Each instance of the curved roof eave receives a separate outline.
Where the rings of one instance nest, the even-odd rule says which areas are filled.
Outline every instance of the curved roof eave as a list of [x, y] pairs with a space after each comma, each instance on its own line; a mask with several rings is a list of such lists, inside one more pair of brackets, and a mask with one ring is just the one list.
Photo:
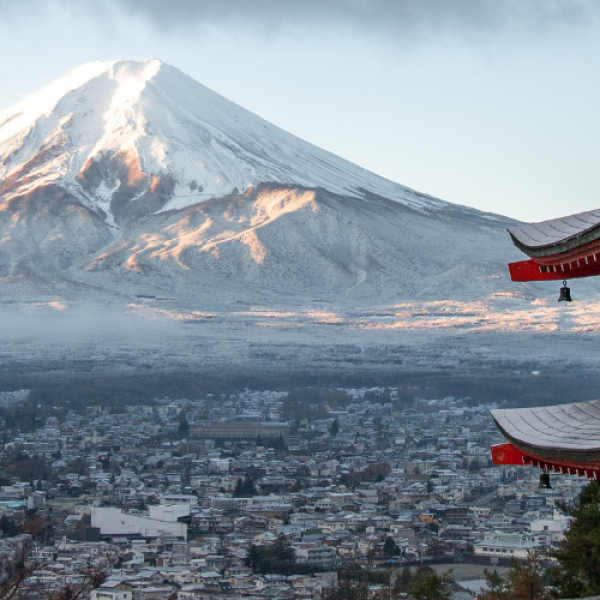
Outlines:
[[490, 412], [503, 435], [512, 443], [520, 449], [542, 457], [585, 462], [600, 462], [600, 400], [543, 407], [515, 409], [497, 409]]
[[600, 239], [600, 209], [551, 220], [528, 224], [508, 229], [514, 244], [525, 253], [532, 257], [541, 257], [566, 252], [584, 244]]

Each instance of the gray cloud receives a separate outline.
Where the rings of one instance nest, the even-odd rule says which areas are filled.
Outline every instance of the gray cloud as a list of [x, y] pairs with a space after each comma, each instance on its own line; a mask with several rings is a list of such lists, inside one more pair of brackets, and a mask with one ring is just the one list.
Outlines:
[[507, 30], [536, 34], [552, 31], [559, 27], [583, 26], [600, 17], [600, 3], [594, 0], [169, 0], [115, 0], [115, 6], [149, 21], [159, 29], [190, 29], [198, 26], [227, 25], [256, 29], [276, 34], [282, 30], [323, 30], [332, 31], [342, 29], [369, 34], [400, 36], [411, 34], [459, 35], [466, 37], [476, 37]]
[[63, 10], [68, 9], [81, 16], [93, 12], [109, 21], [112, 13], [121, 13], [142, 19], [153, 26], [156, 31], [178, 31], [191, 33], [203, 27], [228, 26], [255, 31], [265, 35], [275, 35], [293, 30], [326, 32], [345, 31], [394, 37], [400, 41], [406, 36], [423, 35], [448, 35], [474, 39], [506, 31], [535, 35], [554, 32], [558, 28], [585, 27], [600, 20], [600, 3], [595, 0], [167, 0], [111, 0], [101, 3], [82, 3], [78, 0], [0, 0], [1, 17], [27, 16], [28, 8], [44, 9], [56, 2]]

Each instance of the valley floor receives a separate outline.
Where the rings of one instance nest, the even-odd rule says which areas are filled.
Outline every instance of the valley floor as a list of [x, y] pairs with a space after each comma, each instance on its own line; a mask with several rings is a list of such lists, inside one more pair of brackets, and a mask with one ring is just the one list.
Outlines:
[[[178, 309], [157, 298], [139, 298], [124, 305], [113, 301], [66, 301], [50, 297], [42, 300], [6, 300], [0, 303], [3, 316], [0, 349], [0, 388], [13, 389], [19, 383], [30, 388], [32, 379], [92, 378], [100, 379], [157, 377], [182, 373], [230, 387], [243, 387], [250, 382], [276, 386], [278, 382], [312, 385], [334, 383], [392, 385], [402, 381], [427, 381], [442, 393], [450, 393], [460, 380], [461, 394], [468, 393], [469, 386], [498, 387], [498, 399], [518, 400], [524, 388], [539, 401], [553, 402], [590, 399], [600, 396], [600, 379], [596, 371], [600, 357], [600, 301], [581, 301], [565, 307], [554, 300], [534, 300], [522, 297], [496, 297], [478, 303], [440, 302], [409, 303], [367, 309], [328, 306], [323, 303], [310, 307], [288, 305], [279, 310], [242, 305], [221, 311]], [[556, 387], [559, 379], [567, 387]]]

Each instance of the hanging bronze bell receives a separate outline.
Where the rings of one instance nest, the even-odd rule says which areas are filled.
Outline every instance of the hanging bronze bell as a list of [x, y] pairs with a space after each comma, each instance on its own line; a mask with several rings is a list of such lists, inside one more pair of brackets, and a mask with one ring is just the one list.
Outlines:
[[572, 301], [570, 293], [570, 289], [566, 284], [566, 280], [563, 280], [563, 287], [561, 287], [558, 301], [560, 302], [564, 301], [566, 302], [570, 302]]
[[540, 478], [539, 487], [541, 489], [552, 489], [550, 483], [550, 475], [546, 472], [544, 472], [540, 474]]

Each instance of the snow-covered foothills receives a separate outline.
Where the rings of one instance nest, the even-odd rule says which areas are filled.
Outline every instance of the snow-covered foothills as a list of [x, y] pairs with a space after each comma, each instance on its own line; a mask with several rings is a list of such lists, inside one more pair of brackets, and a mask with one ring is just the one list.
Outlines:
[[[22, 356], [36, 362], [59, 348], [69, 365], [70, 348], [79, 348], [95, 368], [192, 368], [199, 365], [252, 365], [272, 369], [350, 369], [362, 363], [387, 369], [462, 368], [472, 360], [530, 361], [533, 354], [543, 365], [564, 364], [565, 347], [571, 360], [593, 361], [600, 322], [598, 284], [590, 280], [572, 285], [576, 304], [566, 307], [556, 304], [557, 284], [522, 285], [510, 282], [506, 263], [521, 258], [504, 229], [515, 221], [438, 200], [384, 179], [289, 134], [214, 93], [171, 66], [154, 59], [143, 62], [112, 62], [87, 64], [0, 114], [0, 292], [2, 360]], [[561, 339], [560, 353], [555, 355], [552, 339]]]

